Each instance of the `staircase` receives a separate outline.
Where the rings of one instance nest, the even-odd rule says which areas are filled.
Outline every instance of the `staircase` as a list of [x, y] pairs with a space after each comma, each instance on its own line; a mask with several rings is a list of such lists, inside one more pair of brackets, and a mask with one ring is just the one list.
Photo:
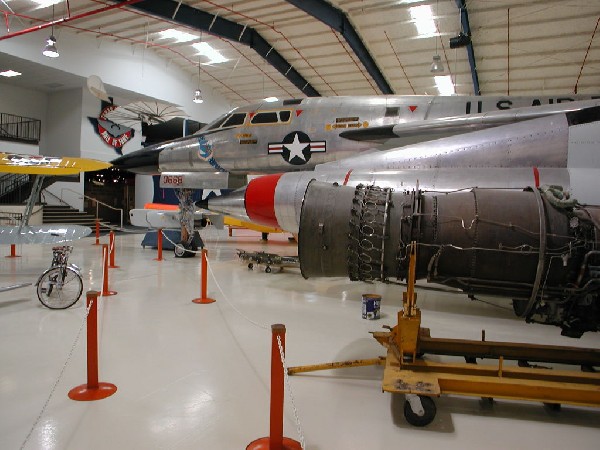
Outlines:
[[[93, 232], [95, 232], [96, 220], [95, 216], [86, 212], [81, 212], [69, 206], [49, 205], [44, 205], [43, 212], [43, 224], [69, 224], [87, 226], [91, 228]], [[100, 232], [108, 232], [112, 229], [107, 222], [103, 222], [102, 218], [99, 218], [100, 224]]]

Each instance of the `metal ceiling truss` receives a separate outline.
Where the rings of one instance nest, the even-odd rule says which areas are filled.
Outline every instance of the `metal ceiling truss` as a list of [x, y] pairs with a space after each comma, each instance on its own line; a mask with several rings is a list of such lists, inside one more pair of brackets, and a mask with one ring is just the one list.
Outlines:
[[[206, 32], [236, 42], [249, 46], [276, 69], [304, 94], [310, 97], [317, 97], [322, 96], [309, 82], [300, 75], [298, 71], [255, 30], [247, 25], [242, 25], [218, 16], [184, 4], [180, 1], [166, 0], [146, 0], [138, 4], [131, 5], [131, 8], [136, 9], [165, 20], [183, 25], [190, 28]], [[125, 0], [111, 0], [121, 3]]]
[[[481, 95], [476, 65], [474, 52], [472, 43], [471, 39], [466, 48], [471, 71], [473, 86], [475, 95]], [[467, 36], [471, 37], [471, 31], [469, 21], [468, 13], [466, 5], [466, 0], [456, 0], [456, 4], [459, 9], [460, 13], [461, 24], [462, 32]]]
[[377, 65], [374, 59], [344, 12], [323, 0], [286, 0], [291, 4], [319, 20], [341, 34], [345, 38], [347, 42], [375, 82], [383, 94], [395, 94]]

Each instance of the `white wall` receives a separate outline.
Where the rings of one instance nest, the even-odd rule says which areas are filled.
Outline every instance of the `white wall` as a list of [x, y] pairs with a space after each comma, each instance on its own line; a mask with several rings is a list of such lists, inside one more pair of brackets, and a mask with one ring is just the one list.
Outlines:
[[144, 208], [144, 205], [153, 201], [154, 186], [152, 176], [146, 175], [136, 175], [136, 179], [135, 184], [136, 188], [135, 193], [135, 208]]
[[[193, 93], [198, 86], [197, 75], [193, 76], [184, 72], [175, 64], [163, 59], [142, 44], [120, 43], [88, 33], [77, 34], [58, 26], [55, 30], [60, 57], [55, 59], [42, 56], [40, 52], [49, 30], [43, 30], [0, 41], [0, 53], [6, 53], [83, 77], [82, 88], [56, 92], [48, 95], [37, 91], [21, 89], [0, 83], [0, 111], [42, 119], [42, 139], [36, 153], [60, 156], [65, 155], [92, 158], [104, 161], [110, 161], [119, 155], [96, 135], [87, 117], [99, 117], [101, 101], [92, 95], [84, 85], [88, 76], [97, 75], [102, 79], [108, 94], [114, 98], [114, 104], [121, 105], [142, 99], [150, 99], [179, 105], [191, 119], [202, 122], [209, 122], [233, 107], [207, 86], [201, 84], [204, 101], [203, 105], [192, 103]], [[83, 175], [78, 183], [55, 183], [50, 190], [58, 196], [63, 196], [74, 207], [83, 208]], [[153, 189], [151, 177], [138, 175], [136, 183], [136, 207], [141, 207], [152, 198]], [[123, 147], [124, 154], [141, 149], [142, 133], [137, 131], [135, 137]], [[65, 189], [73, 189], [81, 195], [70, 193]]]
[[[109, 95], [115, 96], [110, 87], [117, 87], [149, 98], [180, 105], [190, 118], [202, 122], [208, 122], [232, 108], [230, 104], [206, 85], [200, 85], [203, 93], [204, 104], [196, 104], [192, 102], [193, 92], [198, 86], [197, 74], [192, 75], [182, 71], [177, 65], [158, 56], [155, 52], [141, 44], [114, 42], [106, 38], [96, 36], [90, 33], [75, 33], [59, 27], [54, 30], [58, 40], [59, 58], [48, 58], [41, 55], [41, 49], [49, 31], [43, 30], [0, 41], [0, 51], [74, 74], [86, 78], [91, 75], [98, 75], [103, 81]], [[172, 58], [180, 58], [175, 53]], [[140, 98], [131, 98], [131, 102]]]
[[[0, 112], [37, 119], [41, 121], [41, 142], [45, 139], [47, 129], [46, 116], [48, 99], [46, 95], [40, 92], [21, 88], [0, 82]], [[0, 151], [35, 155], [40, 154], [40, 146], [31, 144], [15, 143], [8, 141], [0, 141]]]
[[46, 139], [40, 142], [40, 153], [44, 155], [53, 156], [67, 156], [78, 157], [80, 153], [81, 116], [82, 112], [81, 88], [55, 92], [48, 96], [48, 112], [46, 120]]

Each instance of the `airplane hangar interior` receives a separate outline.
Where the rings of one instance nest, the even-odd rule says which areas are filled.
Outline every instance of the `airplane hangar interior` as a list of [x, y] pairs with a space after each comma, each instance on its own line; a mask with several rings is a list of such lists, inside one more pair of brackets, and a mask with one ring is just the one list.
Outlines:
[[452, 449], [531, 449], [600, 448], [600, 1], [589, 0], [0, 0], [0, 279], [0, 449], [45, 450], [163, 449], [380, 450], [391, 448]]

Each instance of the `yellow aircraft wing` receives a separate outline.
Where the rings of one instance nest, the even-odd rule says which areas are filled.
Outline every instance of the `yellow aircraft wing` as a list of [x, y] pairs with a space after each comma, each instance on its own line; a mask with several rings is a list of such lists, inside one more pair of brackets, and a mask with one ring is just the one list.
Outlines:
[[110, 163], [92, 159], [71, 157], [61, 157], [7, 153], [0, 152], [0, 172], [29, 174], [38, 175], [70, 175], [77, 174], [81, 172], [101, 170], [110, 167]]
[[230, 226], [245, 228], [263, 233], [284, 233], [284, 231], [278, 228], [264, 226], [240, 220], [229, 216], [224, 216], [224, 224]]

